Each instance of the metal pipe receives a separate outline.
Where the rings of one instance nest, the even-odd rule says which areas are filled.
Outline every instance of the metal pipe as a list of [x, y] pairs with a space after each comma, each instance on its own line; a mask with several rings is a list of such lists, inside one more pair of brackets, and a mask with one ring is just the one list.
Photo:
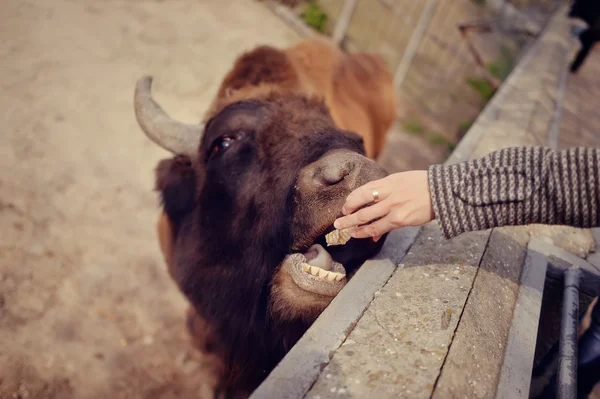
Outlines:
[[428, 0], [424, 10], [422, 12], [419, 20], [415, 28], [401, 60], [394, 74], [394, 86], [399, 90], [408, 73], [408, 71], [416, 55], [420, 44], [435, 13], [436, 8], [438, 4], [438, 0]]
[[332, 36], [334, 42], [338, 45], [340, 45], [346, 35], [347, 30], [351, 20], [358, 1], [359, 0], [345, 0], [344, 5], [337, 22]]
[[559, 349], [560, 353], [558, 375], [558, 399], [577, 399], [577, 372], [578, 354], [577, 341], [579, 305], [579, 286], [581, 273], [579, 268], [575, 267], [568, 268], [564, 275], [564, 285], [561, 327], [560, 344]]

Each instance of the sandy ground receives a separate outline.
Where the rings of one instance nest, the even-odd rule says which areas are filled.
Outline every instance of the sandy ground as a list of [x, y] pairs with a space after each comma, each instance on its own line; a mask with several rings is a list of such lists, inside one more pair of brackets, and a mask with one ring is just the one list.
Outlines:
[[136, 79], [147, 72], [155, 76], [155, 95], [173, 116], [190, 123], [198, 121], [236, 55], [258, 43], [283, 46], [298, 39], [292, 30], [257, 2], [233, 0], [122, 1], [28, 0], [1, 0], [0, 5], [0, 221], [0, 398], [176, 398], [208, 397], [201, 374], [205, 365], [189, 347], [183, 321], [185, 302], [167, 275], [156, 243], [154, 225], [157, 214], [157, 197], [153, 190], [153, 167], [167, 154], [144, 137], [135, 121], [131, 102]]
[[[257, 44], [289, 45], [298, 39], [293, 30], [253, 0], [103, 0], [0, 0], [0, 272], [0, 398], [176, 398], [211, 397], [203, 378], [207, 363], [190, 348], [183, 320], [186, 303], [168, 277], [156, 241], [154, 226], [159, 206], [153, 188], [153, 170], [158, 160], [169, 155], [145, 138], [135, 122], [132, 105], [133, 89], [137, 78], [146, 72], [155, 76], [154, 94], [172, 116], [186, 122], [198, 122], [235, 56]], [[391, 171], [426, 166], [442, 154], [426, 152], [419, 138], [392, 135], [380, 161]], [[592, 97], [589, 87], [600, 87], [589, 65], [569, 83], [581, 88], [578, 99]], [[576, 135], [588, 137], [590, 120], [574, 113], [565, 115], [565, 126], [577, 130]]]

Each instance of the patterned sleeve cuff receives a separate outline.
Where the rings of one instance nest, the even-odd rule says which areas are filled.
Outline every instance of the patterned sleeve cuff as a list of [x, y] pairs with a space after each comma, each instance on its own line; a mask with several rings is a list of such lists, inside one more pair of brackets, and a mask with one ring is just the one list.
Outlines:
[[451, 172], [451, 166], [439, 165], [430, 165], [428, 172], [428, 177], [432, 203], [435, 217], [438, 222], [443, 233], [446, 238], [452, 238], [466, 231], [460, 224], [457, 220], [459, 212], [462, 206], [459, 201], [455, 198], [452, 191]]
[[598, 224], [597, 198], [597, 186], [598, 176], [597, 163], [600, 149], [574, 148], [556, 153], [545, 147], [512, 147], [493, 152], [481, 158], [452, 165], [432, 165], [427, 169], [433, 209], [445, 237], [451, 238], [465, 232], [509, 225], [522, 225], [534, 223], [561, 224], [583, 227]]
[[547, 149], [541, 148], [514, 147], [497, 151], [478, 159], [451, 165], [432, 165], [429, 169], [429, 181], [434, 212], [445, 236], [450, 238], [468, 231], [484, 230], [493, 227], [524, 224], [532, 221], [532, 214], [528, 205], [534, 202], [539, 202], [547, 174], [543, 164], [543, 156]]

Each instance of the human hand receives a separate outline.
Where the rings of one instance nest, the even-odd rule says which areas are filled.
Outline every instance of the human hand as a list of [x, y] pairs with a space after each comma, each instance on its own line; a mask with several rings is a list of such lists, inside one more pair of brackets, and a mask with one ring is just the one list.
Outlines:
[[[394, 229], [407, 226], [416, 226], [424, 224], [434, 219], [434, 211], [433, 211], [427, 171], [409, 171], [390, 175], [382, 179], [370, 182], [358, 188], [349, 194], [342, 209], [344, 216], [334, 221], [334, 226], [337, 230], [355, 226], [360, 226], [351, 233], [353, 238], [363, 238], [372, 237], [375, 242], [384, 234]], [[373, 192], [375, 188], [379, 194], [378, 202], [354, 212], [365, 205], [373, 202]]]

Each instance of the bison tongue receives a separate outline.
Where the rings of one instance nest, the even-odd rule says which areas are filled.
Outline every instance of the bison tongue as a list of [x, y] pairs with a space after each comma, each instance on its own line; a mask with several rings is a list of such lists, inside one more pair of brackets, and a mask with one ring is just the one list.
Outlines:
[[333, 266], [333, 261], [331, 255], [319, 244], [315, 244], [308, 249], [304, 254], [306, 261], [309, 265], [314, 266], [327, 271], [331, 271]]

